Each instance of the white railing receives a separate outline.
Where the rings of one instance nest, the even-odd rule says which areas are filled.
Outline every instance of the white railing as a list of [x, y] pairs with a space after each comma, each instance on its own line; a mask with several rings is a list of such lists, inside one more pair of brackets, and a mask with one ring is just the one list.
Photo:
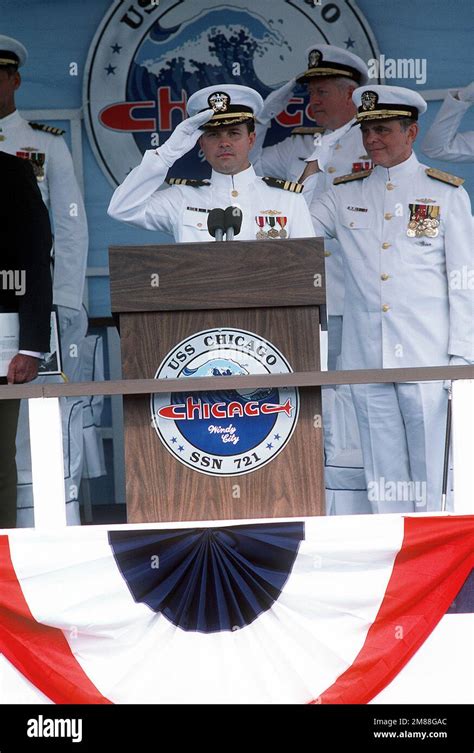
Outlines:
[[[31, 446], [35, 528], [56, 528], [66, 526], [66, 505], [64, 485], [62, 436], [59, 395], [73, 393], [77, 395], [104, 394], [119, 396], [125, 394], [147, 394], [154, 392], [209, 389], [209, 385], [203, 383], [216, 377], [202, 379], [168, 380], [126, 380], [119, 382], [94, 382], [64, 385], [10, 386], [0, 387], [0, 399], [19, 398], [23, 397], [29, 399], [29, 417]], [[452, 442], [454, 509], [454, 514], [474, 514], [474, 379], [470, 378], [474, 367], [437, 367], [422, 369], [423, 374], [409, 376], [410, 369], [400, 370], [387, 370], [390, 374], [380, 370], [355, 372], [353, 377], [350, 372], [302, 372], [289, 375], [260, 375], [225, 378], [229, 389], [241, 387], [243, 382], [248, 387], [275, 386], [273, 382], [284, 380], [287, 386], [307, 387], [333, 383], [342, 384], [351, 383], [396, 382], [442, 379], [451, 376], [456, 377], [452, 383]], [[440, 426], [439, 431], [444, 432], [445, 426]], [[47, 426], [47, 440], [44, 434]]]

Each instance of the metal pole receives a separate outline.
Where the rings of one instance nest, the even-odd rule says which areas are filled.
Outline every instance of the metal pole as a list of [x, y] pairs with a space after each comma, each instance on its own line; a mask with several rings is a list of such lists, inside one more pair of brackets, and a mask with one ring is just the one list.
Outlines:
[[451, 438], [452, 408], [452, 387], [450, 383], [448, 391], [448, 402], [447, 407], [446, 428], [445, 443], [444, 462], [442, 486], [441, 507], [442, 512], [446, 512], [446, 507], [447, 489], [449, 469], [450, 442]]

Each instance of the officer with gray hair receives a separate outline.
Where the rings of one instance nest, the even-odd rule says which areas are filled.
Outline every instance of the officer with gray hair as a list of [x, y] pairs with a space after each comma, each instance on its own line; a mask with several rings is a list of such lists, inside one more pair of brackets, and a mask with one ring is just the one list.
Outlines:
[[[298, 76], [268, 96], [258, 119], [256, 127], [256, 143], [251, 153], [251, 158], [257, 173], [263, 175], [272, 175], [301, 182], [305, 188], [303, 194], [309, 205], [313, 196], [319, 196], [331, 188], [334, 178], [351, 172], [369, 168], [371, 163], [363, 145], [359, 128], [354, 127], [356, 110], [352, 98], [353, 90], [368, 81], [368, 69], [366, 63], [358, 56], [334, 45], [314, 44], [306, 50], [307, 69]], [[344, 278], [341, 254], [338, 242], [332, 239], [325, 244], [325, 264], [328, 317], [328, 369], [335, 369], [341, 348], [342, 318], [344, 303]], [[290, 100], [297, 83], [304, 84], [309, 92], [309, 105], [317, 127], [296, 127], [288, 138], [274, 145], [262, 148], [266, 134], [272, 119], [285, 109]]]

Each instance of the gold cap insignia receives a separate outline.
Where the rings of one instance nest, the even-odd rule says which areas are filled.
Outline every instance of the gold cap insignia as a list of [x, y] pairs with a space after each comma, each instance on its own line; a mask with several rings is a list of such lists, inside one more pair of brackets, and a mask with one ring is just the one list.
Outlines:
[[228, 110], [230, 102], [230, 96], [223, 92], [215, 92], [208, 97], [208, 103], [215, 113], [224, 113]]
[[315, 49], [310, 51], [308, 58], [308, 66], [309, 68], [313, 68], [318, 67], [322, 59], [322, 54], [319, 50]]
[[369, 111], [374, 110], [379, 98], [377, 93], [369, 90], [364, 92], [361, 96], [361, 102], [363, 111]]

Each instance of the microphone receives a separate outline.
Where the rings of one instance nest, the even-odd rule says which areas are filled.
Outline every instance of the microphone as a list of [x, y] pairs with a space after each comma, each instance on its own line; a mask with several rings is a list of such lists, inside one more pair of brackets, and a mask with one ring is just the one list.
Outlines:
[[228, 206], [225, 211], [225, 222], [226, 240], [229, 241], [233, 240], [235, 236], [240, 233], [243, 219], [242, 211], [237, 206]]
[[223, 209], [215, 208], [209, 211], [207, 222], [208, 230], [210, 234], [214, 237], [216, 241], [223, 241], [224, 234], [226, 225], [225, 222], [225, 213]]

